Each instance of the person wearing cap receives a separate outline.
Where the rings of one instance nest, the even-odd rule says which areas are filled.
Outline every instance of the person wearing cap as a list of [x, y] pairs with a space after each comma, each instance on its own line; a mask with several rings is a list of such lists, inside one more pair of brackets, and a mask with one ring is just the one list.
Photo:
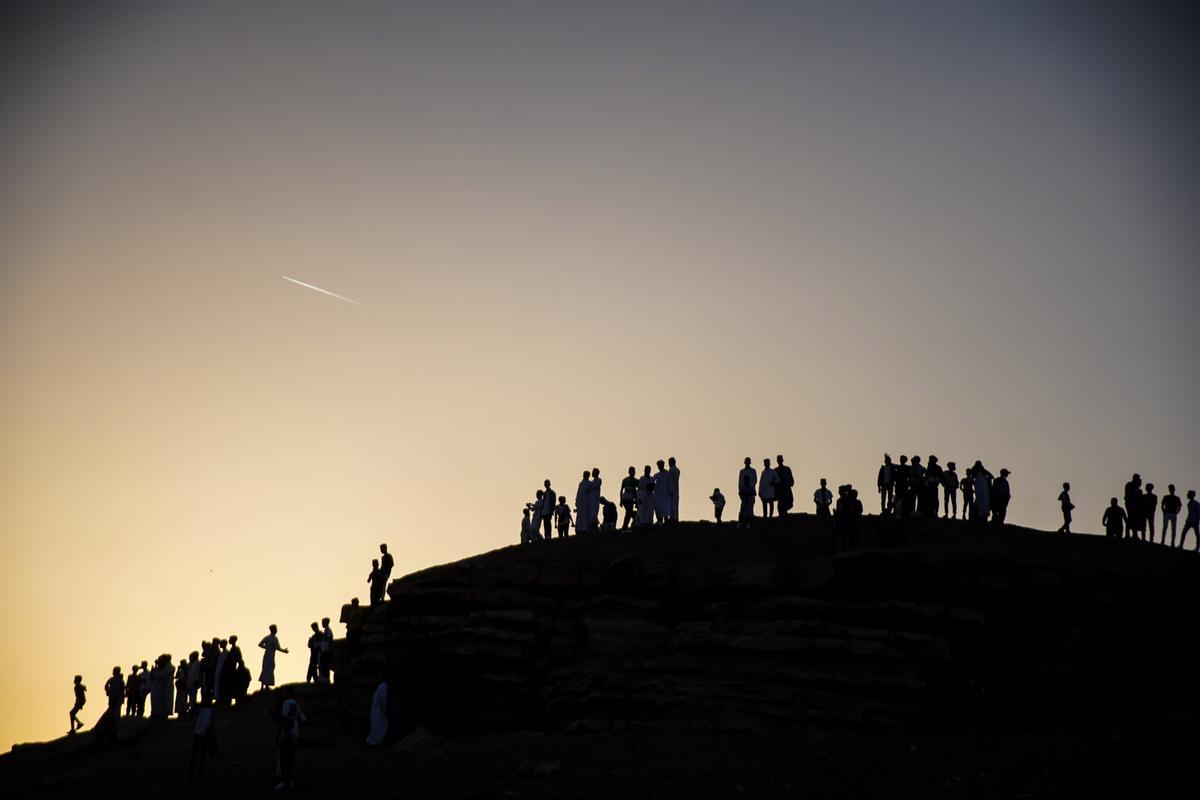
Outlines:
[[1002, 467], [998, 478], [993, 481], [990, 498], [992, 511], [992, 520], [998, 526], [1004, 525], [1008, 506], [1011, 497], [1011, 491], [1008, 480], [1010, 473], [1008, 469]]

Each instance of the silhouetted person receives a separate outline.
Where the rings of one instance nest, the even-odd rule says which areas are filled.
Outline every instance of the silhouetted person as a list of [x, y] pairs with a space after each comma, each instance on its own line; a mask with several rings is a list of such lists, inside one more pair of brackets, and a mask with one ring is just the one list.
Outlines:
[[624, 513], [621, 528], [625, 530], [635, 523], [635, 508], [637, 503], [638, 485], [635, 467], [631, 466], [628, 469], [628, 474], [622, 481], [620, 491], [620, 500]]
[[670, 476], [671, 498], [671, 505], [670, 520], [676, 523], [679, 519], [679, 497], [680, 471], [676, 464], [676, 460], [673, 456], [668, 458], [668, 472]]
[[784, 459], [782, 455], [777, 455], [775, 471], [777, 476], [776, 492], [777, 509], [780, 517], [785, 516], [794, 506], [794, 488], [795, 482], [793, 474], [790, 468], [784, 464]]
[[832, 493], [827, 486], [827, 479], [821, 477], [819, 488], [814, 491], [813, 498], [815, 506], [815, 512], [817, 517], [829, 517], [831, 514], [831, 509], [833, 502], [833, 497]]
[[910, 487], [908, 493], [911, 499], [908, 514], [927, 515], [927, 495], [925, 485], [926, 472], [925, 468], [921, 463], [920, 455], [913, 455], [910, 460]]
[[978, 459], [972, 467], [974, 486], [973, 503], [975, 510], [975, 519], [986, 523], [991, 513], [991, 492], [993, 481], [993, 476], [982, 464]]
[[310, 625], [312, 632], [307, 641], [307, 645], [309, 652], [309, 658], [305, 682], [308, 683], [315, 683], [318, 678], [318, 673], [321, 635], [319, 626], [317, 622], [313, 621]]
[[552, 534], [552, 527], [557, 510], [558, 504], [558, 497], [556, 492], [552, 488], [550, 479], [544, 479], [544, 489], [542, 501], [543, 512], [541, 516], [541, 522], [544, 538], [549, 539]]
[[744, 468], [739, 472], [738, 485], [740, 504], [738, 523], [739, 528], [745, 527], [749, 528], [754, 518], [755, 504], [757, 497], [758, 476], [756, 471], [751, 465], [751, 459], [747, 456], [744, 460]]
[[1188, 530], [1192, 531], [1197, 541], [1196, 551], [1200, 553], [1200, 501], [1196, 500], [1196, 490], [1188, 490], [1187, 495], [1188, 501], [1186, 506], [1187, 510], [1185, 522], [1180, 538], [1179, 547], [1184, 549]]
[[907, 455], [901, 454], [899, 458], [899, 463], [893, 466], [894, 496], [892, 506], [892, 511], [895, 516], [901, 519], [905, 519], [913, 513], [915, 506], [912, 489], [913, 483], [912, 470], [909, 464]]
[[656, 522], [660, 524], [670, 521], [672, 505], [671, 486], [672, 478], [663, 460], [657, 460], [658, 471], [654, 475], [655, 492], [654, 497]]
[[201, 670], [202, 680], [201, 696], [210, 700], [214, 699], [213, 693], [215, 682], [217, 650], [217, 640], [202, 642]]
[[217, 641], [218, 653], [215, 665], [215, 677], [213, 699], [215, 704], [221, 704], [226, 702], [229, 689], [226, 679], [227, 672], [226, 667], [228, 660], [227, 640], [221, 639]]
[[262, 690], [266, 691], [275, 685], [275, 656], [276, 652], [288, 653], [289, 651], [281, 646], [277, 636], [277, 626], [272, 623], [269, 627], [269, 633], [260, 641], [259, 647], [264, 650], [259, 680]]
[[1177, 517], [1182, 508], [1182, 501], [1176, 494], [1176, 487], [1172, 483], [1168, 487], [1168, 493], [1161, 500], [1162, 515], [1162, 544], [1167, 545], [1167, 530], [1169, 526], [1172, 534], [1169, 546], [1174, 547], [1177, 533]]
[[182, 717], [188, 712], [188, 689], [187, 685], [188, 665], [186, 660], [181, 658], [174, 675], [175, 698], [174, 699], [174, 712], [178, 717]]
[[959, 479], [954, 461], [949, 461], [942, 477], [943, 499], [943, 516], [947, 519], [956, 519], [958, 515], [957, 494], [959, 487]]
[[584, 470], [582, 474], [582, 478], [577, 487], [575, 502], [576, 521], [575, 526], [578, 534], [583, 534], [589, 530], [589, 522], [591, 518], [590, 505], [590, 471]]
[[373, 695], [370, 708], [370, 730], [365, 742], [369, 745], [377, 747], [382, 745], [387, 734], [389, 725], [388, 714], [388, 703], [389, 687], [387, 681], [381, 679], [376, 688]]
[[371, 561], [372, 567], [367, 579], [369, 586], [369, 604], [372, 606], [382, 602], [383, 588], [383, 580], [378, 558]]
[[1070, 533], [1070, 527], [1072, 520], [1072, 511], [1074, 507], [1069, 494], [1071, 488], [1069, 482], [1064, 482], [1058, 500], [1060, 503], [1063, 519], [1063, 523], [1060, 527], [1057, 532], [1066, 533]]
[[523, 545], [531, 542], [535, 539], [532, 531], [532, 527], [531, 513], [533, 506], [527, 503], [523, 511], [523, 517], [521, 525], [520, 540]]
[[141, 662], [140, 681], [138, 692], [136, 711], [138, 717], [143, 717], [145, 713], [146, 700], [150, 693], [153, 687], [150, 670], [146, 660]]
[[293, 787], [296, 744], [300, 735], [300, 726], [306, 719], [290, 687], [285, 686], [282, 691], [284, 698], [278, 713], [279, 725], [277, 740], [278, 749], [277, 753], [276, 790]]
[[992, 509], [992, 520], [998, 526], [1005, 524], [1008, 505], [1011, 499], [1011, 490], [1007, 476], [1011, 474], [1006, 468], [1002, 468], [998, 477], [993, 481], [990, 494]]
[[198, 651], [192, 651], [189, 655], [187, 663], [187, 699], [188, 709], [198, 707], [198, 693], [202, 684], [202, 669]]
[[131, 670], [128, 680], [125, 684], [125, 716], [136, 716], [140, 692], [140, 678], [138, 674], [138, 665], [134, 664], [131, 668]]
[[70, 725], [69, 734], [74, 735], [78, 730], [83, 728], [84, 725], [77, 717], [78, 712], [83, 708], [86, 703], [86, 694], [87, 688], [82, 682], [82, 676], [77, 674], [74, 678], [74, 702], [69, 713], [69, 721]]
[[589, 495], [588, 499], [590, 516], [588, 530], [593, 531], [598, 530], [599, 526], [600, 504], [600, 500], [602, 488], [602, 481], [599, 468], [593, 467], [591, 474], [591, 480], [589, 484]]
[[1142, 498], [1143, 506], [1142, 514], [1143, 526], [1146, 532], [1147, 541], [1153, 544], [1155, 537], [1155, 519], [1158, 509], [1158, 498], [1154, 491], [1154, 483], [1146, 483], [1145, 492]]
[[925, 516], [937, 517], [939, 504], [939, 490], [942, 483], [944, 472], [936, 455], [930, 455], [926, 472], [923, 492], [925, 512]]
[[216, 728], [215, 723], [215, 711], [210, 701], [206, 698], [201, 703], [197, 711], [193, 728], [193, 737], [189, 769], [189, 782], [203, 780], [207, 758], [215, 756], [217, 752]]
[[164, 654], [157, 658], [151, 673], [151, 698], [152, 704], [151, 719], [166, 720], [173, 711], [174, 694], [173, 690], [174, 668], [170, 655]]
[[322, 627], [322, 634], [319, 665], [319, 678], [318, 683], [326, 685], [330, 684], [330, 676], [332, 665], [332, 651], [334, 636], [329, 616], [321, 619]]
[[1108, 538], [1116, 540], [1122, 539], [1126, 533], [1127, 516], [1125, 512], [1120, 506], [1117, 498], [1113, 497], [1102, 518], [1102, 522]]
[[763, 506], [763, 518], [769, 518], [774, 516], [777, 484], [778, 484], [778, 475], [772, 467], [769, 458], [764, 458], [764, 467], [759, 482], [759, 497]]
[[568, 536], [569, 530], [573, 523], [570, 508], [565, 497], [560, 499], [556, 509], [556, 525], [559, 537], [564, 538]]
[[713, 494], [709, 498], [713, 504], [714, 510], [715, 520], [718, 524], [722, 522], [722, 516], [726, 501], [724, 496], [721, 492], [719, 488], [714, 488]]
[[104, 684], [104, 690], [108, 705], [107, 710], [96, 726], [96, 744], [98, 748], [110, 741], [114, 743], [117, 741], [117, 727], [126, 693], [126, 684], [119, 666], [113, 666], [112, 675]]
[[383, 588], [380, 599], [386, 601], [386, 593], [387, 585], [390, 580], [390, 576], [394, 568], [394, 557], [388, 552], [387, 543], [381, 543], [379, 547], [381, 553], [380, 560], [380, 568], [382, 575], [381, 581]]
[[[360, 616], [352, 610], [345, 623], [346, 627], [346, 633], [345, 648], [348, 658], [353, 659], [358, 657], [360, 650], [362, 623]], [[350, 604], [352, 609], [357, 609], [359, 605], [358, 598], [352, 598]], [[317, 623], [313, 623], [315, 629]], [[314, 682], [316, 677], [314, 672]]]
[[975, 503], [974, 499], [975, 481], [972, 467], [968, 467], [959, 483], [959, 487], [963, 497], [962, 519], [967, 520], [973, 518], [975, 514]]
[[238, 635], [230, 635], [229, 640], [229, 657], [227, 661], [228, 681], [231, 690], [229, 694], [230, 699], [240, 702], [244, 699], [249, 683], [249, 672], [245, 665], [243, 655], [238, 644]]
[[550, 479], [547, 477], [546, 481], [542, 481], [542, 486], [546, 487], [542, 493], [541, 504], [541, 519], [542, 534], [549, 540], [552, 532], [551, 530], [554, 520], [554, 515], [558, 510], [558, 493], [553, 490], [550, 486]]
[[599, 499], [601, 504], [602, 514], [601, 531], [611, 532], [616, 530], [617, 519], [618, 513], [616, 504], [601, 496]]
[[1141, 490], [1142, 480], [1140, 474], [1134, 473], [1130, 480], [1124, 486], [1124, 499], [1126, 523], [1126, 536], [1131, 538], [1140, 530], [1138, 516], [1142, 513]]
[[858, 493], [850, 484], [838, 487], [838, 499], [835, 507], [833, 540], [835, 553], [839, 548], [839, 543], [842, 548], [856, 548], [860, 546], [859, 531], [859, 525], [863, 511], [862, 505], [858, 498]]
[[880, 514], [890, 513], [892, 506], [895, 482], [893, 466], [890, 455], [885, 453], [883, 457], [883, 463], [880, 467], [877, 474], [877, 490], [880, 496]]
[[650, 465], [645, 465], [643, 474], [638, 481], [637, 505], [638, 509], [637, 522], [638, 526], [648, 526], [653, 524], [654, 514], [654, 502], [655, 482]]

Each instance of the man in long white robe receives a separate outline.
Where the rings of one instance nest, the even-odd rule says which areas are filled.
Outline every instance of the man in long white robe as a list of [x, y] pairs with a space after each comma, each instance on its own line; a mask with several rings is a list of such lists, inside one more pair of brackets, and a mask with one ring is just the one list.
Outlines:
[[676, 464], [676, 458], [671, 456], [668, 460], [669, 471], [671, 478], [672, 505], [671, 512], [671, 517], [672, 521], [679, 521], [679, 493], [680, 471]]
[[664, 460], [657, 461], [658, 470], [654, 477], [655, 485], [654, 501], [656, 522], [661, 523], [667, 522], [670, 518], [672, 506], [672, 496], [671, 487], [672, 481], [670, 473], [666, 470]]
[[592, 479], [589, 485], [589, 493], [588, 497], [589, 509], [589, 530], [597, 530], [599, 527], [600, 502], [602, 483], [599, 468], [593, 468], [591, 473]]
[[637, 512], [637, 525], [646, 526], [653, 524], [654, 508], [654, 479], [651, 474], [651, 467], [647, 464], [644, 468], [644, 473], [638, 480], [637, 501], [638, 505]]
[[387, 715], [388, 695], [389, 688], [387, 682], [381, 681], [374, 692], [370, 712], [370, 731], [365, 743], [374, 746], [381, 746], [388, 731], [388, 719]]
[[584, 471], [582, 479], [578, 485], [575, 498], [576, 526], [577, 534], [582, 534], [588, 531], [591, 519], [590, 508], [590, 471]]
[[990, 513], [990, 487], [989, 480], [992, 476], [982, 464], [978, 459], [972, 469], [975, 486], [975, 493], [974, 500], [977, 520], [987, 521]]

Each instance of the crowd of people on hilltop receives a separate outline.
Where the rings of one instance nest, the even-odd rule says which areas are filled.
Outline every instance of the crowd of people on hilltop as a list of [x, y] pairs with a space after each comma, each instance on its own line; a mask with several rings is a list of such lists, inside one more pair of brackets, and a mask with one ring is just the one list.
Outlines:
[[[1200, 502], [1196, 498], [1196, 490], [1188, 490], [1184, 524], [1177, 543], [1176, 538], [1179, 514], [1185, 510], [1184, 501], [1178, 496], [1175, 484], [1169, 484], [1166, 493], [1160, 499], [1155, 492], [1155, 485], [1148, 482], [1144, 484], [1140, 474], [1134, 473], [1124, 487], [1124, 507], [1116, 496], [1111, 498], [1109, 507], [1104, 512], [1102, 521], [1107, 537], [1118, 540], [1131, 540], [1183, 549], [1189, 530], [1196, 539], [1196, 551], [1200, 553]], [[1161, 510], [1161, 533], [1156, 543], [1155, 519]], [[1170, 540], [1166, 537], [1170, 529]]]

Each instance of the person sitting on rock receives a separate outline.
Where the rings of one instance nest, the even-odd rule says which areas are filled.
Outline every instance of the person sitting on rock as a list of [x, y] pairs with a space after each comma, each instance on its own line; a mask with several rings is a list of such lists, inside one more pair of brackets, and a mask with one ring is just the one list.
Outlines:
[[719, 488], [714, 488], [713, 494], [709, 498], [713, 504], [714, 510], [715, 520], [718, 524], [722, 522], [722, 516], [726, 501], [724, 496], [721, 492]]
[[555, 509], [555, 520], [559, 538], [564, 538], [568, 536], [569, 530], [573, 524], [571, 510], [565, 497], [561, 497], [558, 504]]
[[601, 505], [602, 512], [601, 531], [615, 531], [616, 527], [618, 513], [616, 504], [602, 496], [598, 499]]
[[1121, 507], [1117, 498], [1113, 497], [1102, 518], [1102, 524], [1105, 529], [1107, 537], [1119, 541], [1126, 534], [1127, 516], [1125, 512]]

